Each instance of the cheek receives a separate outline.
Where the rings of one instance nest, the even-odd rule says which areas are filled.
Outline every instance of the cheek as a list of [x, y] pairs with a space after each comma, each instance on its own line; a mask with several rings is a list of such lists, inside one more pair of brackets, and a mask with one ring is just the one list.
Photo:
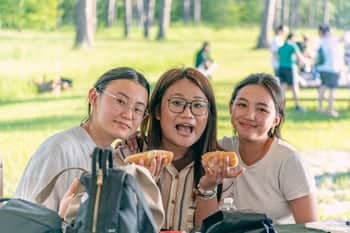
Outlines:
[[201, 134], [203, 133], [208, 124], [208, 116], [198, 119], [197, 123], [198, 123], [197, 131]]

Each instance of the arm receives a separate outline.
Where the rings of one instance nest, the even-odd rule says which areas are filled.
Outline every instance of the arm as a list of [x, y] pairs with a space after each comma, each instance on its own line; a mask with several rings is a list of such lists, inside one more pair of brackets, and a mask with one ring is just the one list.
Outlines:
[[293, 214], [293, 216], [297, 224], [315, 221], [318, 221], [316, 204], [316, 199], [315, 195], [311, 194], [292, 200], [288, 202], [290, 208]]
[[196, 202], [195, 221], [195, 226], [201, 226], [202, 224], [202, 222], [205, 218], [214, 213], [219, 209], [219, 204], [218, 204], [216, 196], [212, 199], [206, 200], [198, 198], [196, 198]]

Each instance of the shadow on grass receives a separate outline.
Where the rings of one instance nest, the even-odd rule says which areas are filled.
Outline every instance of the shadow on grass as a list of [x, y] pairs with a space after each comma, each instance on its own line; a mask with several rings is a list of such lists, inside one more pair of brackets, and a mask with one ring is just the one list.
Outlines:
[[60, 101], [62, 101], [78, 99], [82, 99], [84, 97], [80, 95], [76, 95], [58, 96], [50, 96], [46, 95], [44, 96], [38, 96], [33, 98], [23, 99], [5, 100], [0, 100], [0, 106], [12, 105], [19, 104], [27, 103], [29, 104], [33, 104], [37, 103], [55, 101], [55, 102]]
[[0, 122], [0, 127], [1, 131], [25, 131], [42, 130], [46, 128], [52, 128], [53, 126], [59, 128], [63, 128], [68, 126], [66, 125], [72, 125], [72, 122], [76, 122], [76, 124], [78, 124], [83, 120], [83, 116], [71, 115], [65, 115], [63, 116], [58, 116], [40, 117], [33, 119], [22, 119], [10, 121], [2, 122]]
[[297, 123], [300, 122], [304, 123], [307, 122], [335, 122], [350, 118], [350, 111], [345, 109], [339, 111], [339, 116], [336, 118], [330, 116], [325, 114], [320, 113], [313, 109], [307, 110], [307, 112], [299, 112], [294, 110], [294, 108], [288, 108], [286, 112], [286, 120]]
[[335, 172], [327, 172], [320, 175], [315, 176], [316, 185], [319, 187], [326, 184], [331, 184], [343, 186], [345, 185], [345, 186], [349, 187], [350, 183], [350, 171], [348, 170], [349, 171]]

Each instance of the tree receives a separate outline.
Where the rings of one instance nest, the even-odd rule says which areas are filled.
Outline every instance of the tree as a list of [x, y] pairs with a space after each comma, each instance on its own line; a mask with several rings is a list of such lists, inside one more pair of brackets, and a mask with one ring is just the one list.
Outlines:
[[131, 0], [124, 0], [124, 37], [127, 38], [129, 37], [129, 34], [132, 21], [132, 4]]
[[155, 4], [155, 0], [144, 0], [144, 5], [143, 3], [144, 9], [144, 36], [145, 38], [149, 38], [150, 36], [150, 27], [153, 21], [154, 11]]
[[182, 8], [183, 10], [183, 21], [186, 23], [190, 22], [191, 16], [191, 0], [183, 0]]
[[114, 23], [116, 18], [116, 9], [117, 1], [115, 0], [107, 0], [107, 6], [106, 4], [107, 11], [106, 9], [107, 14], [106, 21], [106, 27], [110, 27], [113, 26]]
[[137, 23], [138, 21], [138, 24], [141, 28], [144, 24], [145, 16], [144, 8], [143, 4], [144, 6], [144, 0], [136, 0], [136, 6], [135, 4], [136, 12], [135, 16]]
[[194, 0], [193, 3], [193, 11], [194, 21], [197, 25], [198, 24], [201, 22], [201, 0]]
[[76, 11], [76, 30], [75, 47], [89, 47], [93, 45], [94, 41], [94, 36], [96, 28], [96, 0], [78, 0], [75, 7]]
[[269, 42], [270, 36], [272, 30], [273, 24], [275, 4], [277, 2], [274, 0], [266, 0], [265, 11], [264, 9], [263, 19], [261, 25], [261, 30], [258, 41], [256, 48], [266, 48], [269, 46]]
[[300, 20], [299, 12], [300, 4], [300, 0], [292, 0], [294, 1], [290, 1], [289, 21], [289, 24], [291, 28], [296, 28], [299, 24], [299, 18]]
[[171, 0], [161, 0], [160, 8], [160, 12], [159, 27], [157, 39], [164, 39], [166, 38], [166, 34], [169, 26], [170, 20], [171, 2]]
[[289, 21], [289, 7], [288, 0], [282, 0], [281, 3], [281, 24], [287, 24]]
[[329, 25], [330, 19], [329, 4], [328, 0], [323, 0], [323, 12], [322, 23], [328, 25]]

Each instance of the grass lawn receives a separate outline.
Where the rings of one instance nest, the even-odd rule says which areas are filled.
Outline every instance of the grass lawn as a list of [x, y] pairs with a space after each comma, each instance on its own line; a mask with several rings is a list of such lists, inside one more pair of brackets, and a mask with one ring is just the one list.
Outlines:
[[[231, 28], [217, 29], [202, 27], [195, 28], [175, 26], [170, 30], [167, 41], [145, 40], [141, 38], [141, 32], [134, 29], [129, 40], [121, 39], [122, 31], [117, 29], [106, 29], [98, 31], [95, 45], [92, 49], [72, 50], [74, 34], [70, 28], [56, 32], [8, 31], [0, 31], [0, 154], [4, 162], [5, 195], [11, 195], [27, 161], [42, 141], [53, 133], [80, 123], [86, 115], [87, 109], [86, 96], [88, 89], [101, 74], [108, 69], [118, 66], [131, 66], [144, 72], [153, 85], [160, 74], [170, 67], [179, 66], [192, 66], [194, 58], [194, 54], [204, 40], [210, 40], [212, 55], [218, 64], [217, 70], [213, 76], [212, 82], [216, 93], [219, 115], [219, 137], [232, 134], [227, 105], [235, 83], [252, 72], [271, 72], [269, 50], [253, 50], [259, 29], [255, 27], [240, 29]], [[350, 151], [350, 119], [349, 102], [337, 102], [336, 107], [340, 113], [340, 117], [335, 119], [316, 113], [316, 101], [301, 103], [309, 110], [305, 113], [293, 112], [293, 103], [287, 102], [287, 115], [282, 134], [285, 139], [302, 151], [326, 149]], [[37, 95], [32, 81], [44, 76], [50, 79], [58, 75], [74, 79], [74, 88], [56, 95], [48, 94]], [[349, 184], [349, 176], [344, 176], [337, 187], [337, 182], [321, 183], [327, 187], [350, 188], [344, 184]], [[316, 90], [302, 90], [301, 95], [305, 97], [317, 97]], [[350, 97], [350, 90], [339, 90], [338, 95], [344, 97]], [[330, 198], [349, 201], [350, 197], [339, 195]], [[330, 216], [322, 213], [324, 217]]]

